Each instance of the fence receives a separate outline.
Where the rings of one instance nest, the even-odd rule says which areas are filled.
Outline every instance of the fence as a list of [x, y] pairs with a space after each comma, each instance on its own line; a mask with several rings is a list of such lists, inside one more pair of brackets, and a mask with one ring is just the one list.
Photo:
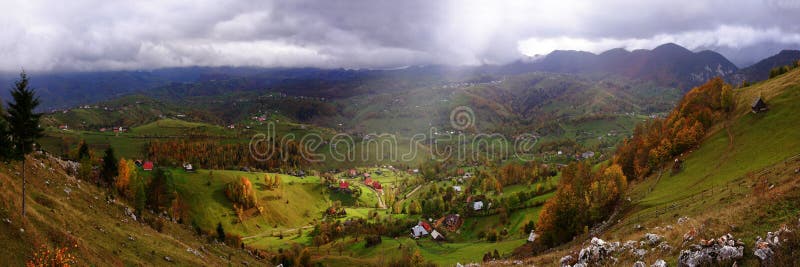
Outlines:
[[[681, 209], [685, 207], [690, 207], [691, 203], [695, 203], [699, 201], [707, 201], [712, 197], [722, 195], [726, 197], [730, 197], [751, 192], [752, 188], [744, 185], [748, 182], [745, 178], [752, 176], [758, 177], [769, 173], [780, 167], [787, 167], [791, 161], [800, 160], [800, 154], [785, 158], [782, 162], [774, 164], [763, 169], [759, 172], [754, 174], [745, 174], [722, 185], [712, 185], [712, 187], [679, 199], [657, 206], [654, 210], [646, 212], [639, 212], [633, 217], [628, 218], [624, 225], [628, 225], [640, 222], [644, 219], [655, 218], [667, 214], [668, 212]], [[640, 203], [648, 195], [645, 193], [631, 204]], [[659, 174], [659, 180], [662, 174]]]

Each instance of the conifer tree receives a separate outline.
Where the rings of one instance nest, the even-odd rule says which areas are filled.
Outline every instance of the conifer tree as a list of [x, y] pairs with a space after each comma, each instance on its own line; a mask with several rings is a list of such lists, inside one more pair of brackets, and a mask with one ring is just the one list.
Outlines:
[[20, 75], [20, 80], [15, 82], [15, 86], [11, 92], [13, 102], [9, 102], [7, 114], [3, 115], [8, 124], [11, 143], [13, 148], [12, 153], [13, 158], [22, 160], [22, 215], [25, 216], [25, 192], [26, 188], [25, 165], [26, 161], [25, 156], [33, 151], [33, 147], [36, 140], [43, 136], [42, 131], [39, 125], [39, 120], [42, 114], [34, 112], [36, 108], [40, 103], [39, 98], [35, 95], [35, 91], [29, 87], [29, 80], [24, 70]]

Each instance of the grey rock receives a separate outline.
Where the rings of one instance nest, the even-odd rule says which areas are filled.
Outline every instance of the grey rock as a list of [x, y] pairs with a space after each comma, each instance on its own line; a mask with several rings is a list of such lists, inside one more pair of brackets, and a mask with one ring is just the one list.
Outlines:
[[664, 260], [660, 259], [658, 259], [650, 266], [653, 267], [666, 267], [668, 266], [666, 262]]

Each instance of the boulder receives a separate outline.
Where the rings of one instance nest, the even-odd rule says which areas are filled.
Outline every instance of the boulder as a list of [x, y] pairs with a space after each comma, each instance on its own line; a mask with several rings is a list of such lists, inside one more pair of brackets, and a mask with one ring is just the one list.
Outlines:
[[633, 265], [633, 267], [646, 267], [646, 264], [644, 262], [640, 261], [636, 261]]
[[650, 266], [653, 267], [667, 267], [667, 263], [663, 260], [662, 259], [658, 259]]
[[644, 239], [646, 245], [651, 246], [655, 246], [659, 244], [663, 239], [663, 237], [659, 235], [651, 233], [646, 233], [643, 239]]
[[719, 250], [717, 257], [718, 261], [724, 261], [735, 260], [739, 259], [743, 257], [743, 247], [734, 247], [725, 245], [720, 249]]

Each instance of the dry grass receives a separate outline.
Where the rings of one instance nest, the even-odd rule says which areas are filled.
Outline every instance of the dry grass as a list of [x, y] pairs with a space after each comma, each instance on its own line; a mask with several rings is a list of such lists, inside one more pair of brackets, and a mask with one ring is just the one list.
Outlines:
[[[206, 243], [205, 238], [196, 236], [186, 225], [166, 223], [162, 234], [125, 216], [125, 205], [118, 202], [107, 203], [105, 190], [87, 182], [78, 180], [66, 174], [55, 160], [42, 156], [28, 158], [27, 173], [27, 216], [23, 220], [21, 216], [21, 178], [15, 173], [20, 171], [20, 164], [0, 164], [0, 219], [9, 219], [12, 223], [0, 222], [0, 241], [6, 249], [0, 250], [0, 261], [11, 266], [23, 266], [38, 246], [43, 245], [51, 248], [68, 246], [73, 243], [78, 245], [69, 250], [77, 259], [77, 265], [119, 266], [124, 265], [161, 265], [170, 264], [163, 258], [168, 255], [177, 265], [224, 265], [229, 262], [221, 257], [232, 255], [236, 265], [243, 260], [256, 265], [258, 261], [242, 251], [219, 245]], [[187, 251], [188, 247], [201, 252], [201, 257]], [[69, 195], [64, 191], [69, 188]]]

